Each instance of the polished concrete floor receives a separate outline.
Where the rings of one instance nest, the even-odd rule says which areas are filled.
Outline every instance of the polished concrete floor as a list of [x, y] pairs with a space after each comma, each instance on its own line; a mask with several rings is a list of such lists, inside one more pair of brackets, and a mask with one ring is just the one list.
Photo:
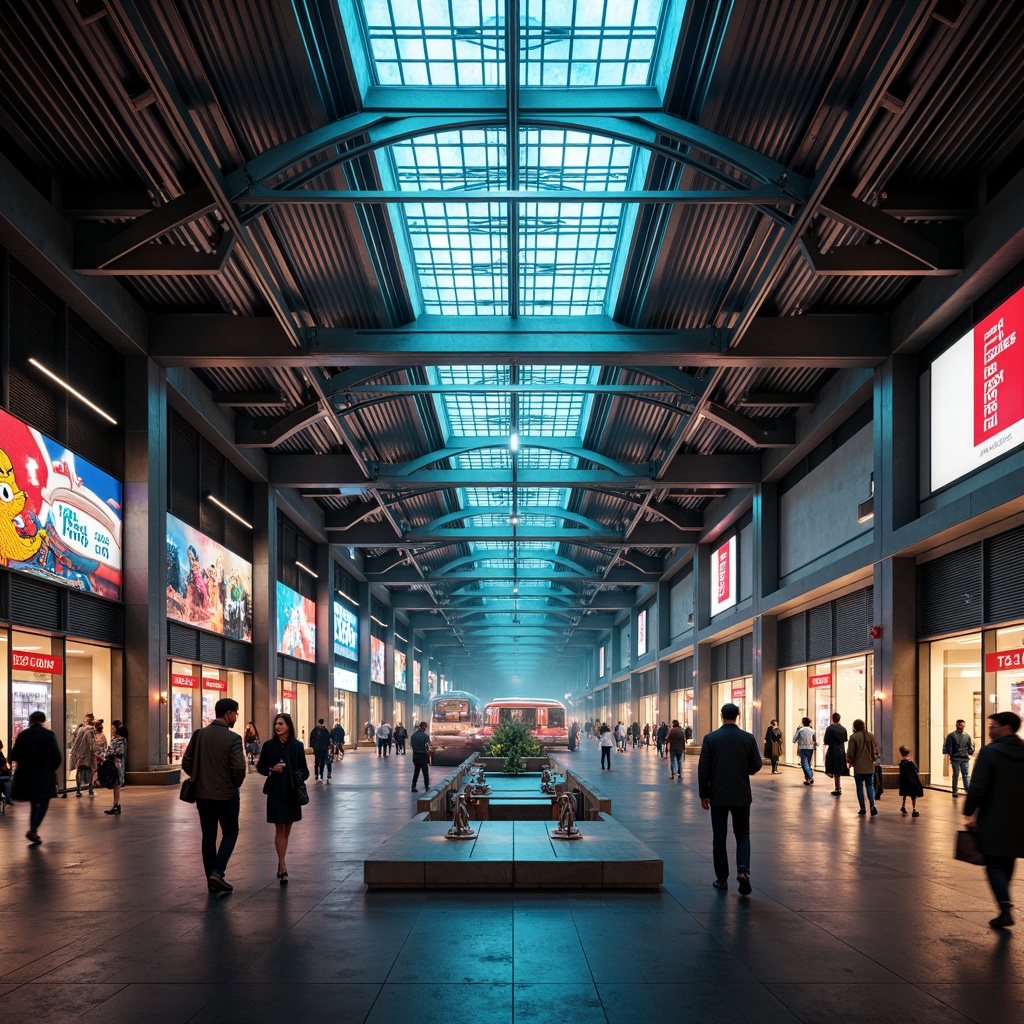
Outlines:
[[[598, 747], [589, 741], [572, 757], [579, 771], [612, 796], [614, 815], [665, 859], [665, 884], [659, 892], [366, 892], [361, 860], [414, 813], [409, 757], [378, 758], [367, 748], [348, 754], [330, 786], [311, 785], [312, 799], [294, 830], [288, 863], [292, 882], [281, 888], [258, 775], [243, 786], [241, 835], [227, 875], [236, 888], [232, 896], [210, 897], [201, 874], [197, 813], [171, 790], [127, 788], [120, 818], [102, 815], [111, 797], [55, 800], [41, 830], [43, 846], [26, 843], [27, 807], [16, 806], [0, 822], [0, 1022], [221, 1022], [320, 1018], [337, 1022], [481, 1024], [660, 1020], [929, 1024], [1020, 1022], [1024, 1013], [1024, 935], [988, 929], [995, 909], [981, 870], [952, 860], [958, 808], [948, 793], [927, 792], [918, 819], [900, 817], [898, 796], [886, 792], [876, 818], [858, 818], [852, 786], [837, 800], [823, 775], [806, 788], [797, 769], [754, 777], [752, 897], [712, 890], [710, 821], [696, 797], [696, 760], [688, 758], [682, 784], [668, 781], [667, 765], [651, 749], [614, 756], [612, 772], [600, 772]], [[1015, 884], [1024, 904], [1024, 877]]]

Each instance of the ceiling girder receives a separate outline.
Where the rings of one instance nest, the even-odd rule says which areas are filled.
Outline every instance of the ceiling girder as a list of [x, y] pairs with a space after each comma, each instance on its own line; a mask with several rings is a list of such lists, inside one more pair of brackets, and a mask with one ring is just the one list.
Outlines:
[[[511, 470], [493, 469], [472, 469], [421, 471], [412, 479], [390, 475], [388, 466], [379, 463], [371, 467], [373, 486], [383, 490], [422, 489], [425, 485], [451, 487], [559, 488], [583, 487], [601, 490], [656, 490], [679, 488], [694, 490], [757, 486], [761, 479], [761, 456], [754, 454], [696, 455], [685, 454], [674, 457], [664, 468], [653, 464], [624, 467], [630, 474], [621, 476], [602, 470], [520, 470], [514, 478]], [[305, 489], [354, 486], [363, 488], [370, 483], [353, 457], [346, 454], [323, 455], [270, 453], [267, 461], [272, 486]]]
[[404, 557], [398, 552], [365, 563], [363, 575], [372, 583], [391, 586], [446, 582], [477, 582], [482, 581], [507, 582], [510, 586], [517, 581], [561, 582], [583, 584], [601, 584], [613, 586], [647, 586], [660, 583], [660, 574], [640, 571], [628, 566], [617, 566], [605, 572], [575, 572], [559, 570], [519, 568], [515, 573], [510, 569], [479, 568], [463, 567], [444, 572], [435, 571], [423, 576], [413, 567], [403, 565]]
[[[352, 366], [404, 368], [412, 365], [570, 362], [583, 365], [648, 366], [659, 366], [815, 367], [878, 366], [890, 355], [888, 317], [877, 314], [827, 314], [780, 318], [755, 318], [738, 346], [729, 348], [733, 334], [729, 329], [699, 328], [684, 330], [632, 329], [605, 316], [488, 318], [422, 316], [410, 325], [391, 329], [305, 329], [303, 347], [294, 346], [275, 318], [190, 314], [165, 314], [152, 317], [149, 354], [161, 365], [198, 367], [263, 365], [279, 367]], [[326, 385], [334, 394], [345, 389]]]
[[288, 402], [283, 393], [277, 388], [267, 390], [239, 391], [213, 391], [211, 396], [214, 404], [224, 408], [259, 407], [276, 407], [287, 406]]
[[152, 242], [133, 248], [127, 253], [100, 265], [95, 244], [89, 241], [89, 235], [104, 234], [93, 230], [105, 226], [85, 224], [76, 229], [74, 256], [74, 270], [85, 276], [213, 276], [221, 273], [233, 251], [236, 240], [235, 233], [228, 231], [222, 235], [214, 252], [198, 251], [190, 245], [172, 243], [164, 244]]
[[[689, 527], [691, 536], [687, 537], [678, 527], [663, 522], [639, 524], [627, 537], [622, 531], [605, 527], [601, 530], [519, 526], [442, 528], [438, 529], [416, 528], [398, 537], [389, 523], [361, 523], [340, 534], [328, 524], [326, 529], [331, 542], [358, 548], [396, 547], [405, 550], [420, 548], [425, 545], [453, 545], [469, 543], [563, 543], [619, 549], [634, 547], [666, 548], [694, 542], [692, 534], [701, 532], [702, 526]], [[483, 551], [476, 556], [481, 560], [495, 557], [492, 551]]]
[[257, 420], [247, 417], [237, 417], [235, 423], [235, 445], [240, 448], [271, 448], [282, 443], [317, 420], [324, 416], [327, 411], [325, 402], [317, 401], [296, 409], [290, 413], [268, 420]]
[[812, 408], [817, 405], [818, 395], [817, 391], [805, 392], [783, 392], [749, 391], [738, 402], [738, 406], [745, 406], [769, 408]]
[[771, 421], [767, 424], [762, 424], [714, 402], [706, 402], [703, 408], [703, 415], [709, 420], [716, 423], [757, 448], [792, 448], [795, 444], [795, 420], [788, 418]]

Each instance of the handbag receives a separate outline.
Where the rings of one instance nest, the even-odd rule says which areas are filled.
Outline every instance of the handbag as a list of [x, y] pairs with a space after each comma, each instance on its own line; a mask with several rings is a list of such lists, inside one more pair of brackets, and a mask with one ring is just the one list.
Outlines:
[[882, 770], [881, 766], [876, 764], [874, 767], [874, 793], [876, 798], [878, 798], [883, 794], [884, 790]]
[[294, 796], [296, 803], [300, 806], [306, 806], [309, 802], [309, 795], [305, 783], [301, 781], [297, 781], [294, 788]]
[[96, 773], [98, 784], [104, 788], [110, 789], [119, 784], [119, 771], [114, 757], [109, 757], [100, 763]]
[[955, 859], [967, 863], [980, 866], [986, 863], [985, 856], [981, 850], [977, 835], [974, 830], [963, 829], [956, 832], [956, 837], [954, 855]]
[[179, 799], [185, 802], [195, 804], [197, 797], [197, 789], [195, 781], [195, 777], [198, 773], [199, 767], [199, 760], [201, 745], [201, 738], [197, 737], [196, 742], [196, 747], [192, 775], [182, 781], [179, 793]]

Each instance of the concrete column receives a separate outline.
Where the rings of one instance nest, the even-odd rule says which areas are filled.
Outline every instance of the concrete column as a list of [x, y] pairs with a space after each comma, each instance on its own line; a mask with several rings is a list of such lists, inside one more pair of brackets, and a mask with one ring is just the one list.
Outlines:
[[[360, 583], [358, 587], [358, 682], [357, 705], [357, 725], [360, 742], [368, 742], [363, 731], [366, 723], [371, 720], [370, 709], [370, 627], [370, 586], [366, 583]], [[380, 723], [374, 722], [375, 727]]]
[[881, 635], [873, 641], [874, 661], [874, 689], [882, 698], [873, 701], [874, 730], [885, 764], [898, 762], [897, 748], [904, 743], [917, 752], [926, 729], [921, 717], [926, 712], [926, 702], [919, 706], [918, 689], [916, 627], [916, 564], [912, 557], [885, 559], [874, 566], [874, 624], [881, 627]]
[[696, 721], [694, 742], [699, 744], [704, 735], [718, 727], [720, 718], [719, 709], [712, 706], [711, 696], [712, 674], [711, 642], [703, 642], [695, 645], [693, 652], [693, 678], [695, 702], [697, 708], [695, 716]]
[[315, 719], [324, 718], [328, 728], [332, 727], [330, 712], [333, 695], [333, 681], [334, 649], [333, 645], [334, 564], [329, 544], [317, 544], [314, 568], [318, 576], [316, 591], [316, 632], [317, 636], [315, 681]]
[[666, 662], [659, 662], [656, 669], [657, 675], [658, 709], [658, 721], [653, 724], [655, 728], [660, 724], [661, 720], [667, 720], [670, 712], [671, 675], [670, 664]]
[[137, 771], [168, 762], [169, 704], [161, 702], [161, 694], [169, 694], [166, 610], [166, 575], [165, 568], [167, 493], [167, 409], [165, 372], [145, 356], [125, 357], [125, 465], [123, 539], [123, 594], [125, 605], [125, 705], [123, 717], [133, 738], [128, 750], [128, 770]]
[[262, 738], [266, 738], [271, 735], [270, 726], [274, 712], [277, 688], [276, 586], [277, 580], [278, 552], [277, 501], [274, 489], [265, 484], [256, 484], [253, 490], [253, 606], [253, 721]]
[[778, 590], [779, 582], [779, 506], [777, 485], [762, 483], [755, 493], [753, 502], [754, 588], [755, 608], [760, 605], [760, 600]]
[[882, 540], [893, 531], [913, 521], [918, 515], [918, 379], [915, 356], [897, 356], [891, 358], [875, 372], [873, 399], [874, 493], [874, 525], [876, 539]]
[[778, 718], [778, 640], [777, 617], [773, 615], [762, 615], [755, 618], [753, 624], [753, 659], [752, 700], [760, 703], [760, 707], [754, 706], [751, 720], [753, 733], [760, 740], [772, 718]]

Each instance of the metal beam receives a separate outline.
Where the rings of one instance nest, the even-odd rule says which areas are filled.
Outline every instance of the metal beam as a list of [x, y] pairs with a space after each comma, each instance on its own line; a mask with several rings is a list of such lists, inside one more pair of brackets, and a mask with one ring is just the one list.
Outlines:
[[235, 426], [235, 445], [240, 448], [256, 447], [265, 448], [275, 447], [324, 416], [328, 410], [323, 402], [318, 401], [299, 408], [286, 415], [264, 422], [245, 417], [238, 417]]
[[[514, 480], [511, 470], [475, 469], [420, 471], [409, 477], [391, 476], [386, 465], [376, 464], [372, 485], [384, 490], [422, 489], [426, 486], [457, 487], [584, 487], [603, 490], [717, 489], [756, 486], [760, 481], [760, 455], [709, 455], [678, 455], [662, 468], [652, 464], [627, 467], [632, 475], [620, 476], [601, 470], [520, 470]], [[366, 487], [368, 482], [357, 461], [350, 455], [299, 455], [272, 452], [268, 458], [272, 486], [305, 489], [343, 488], [347, 486]]]
[[819, 394], [815, 391], [809, 392], [783, 392], [749, 391], [739, 400], [738, 405], [743, 406], [767, 408], [813, 408], [817, 403]]
[[[328, 522], [327, 530], [333, 542], [357, 548], [376, 548], [392, 546], [406, 551], [428, 545], [455, 545], [469, 543], [503, 542], [507, 544], [537, 542], [556, 544], [562, 543], [618, 549], [634, 547], [664, 548], [693, 543], [693, 536], [688, 537], [676, 527], [663, 522], [639, 524], [627, 537], [622, 532], [605, 527], [600, 530], [519, 526], [495, 527], [424, 528], [410, 530], [399, 538], [389, 523], [363, 523], [341, 532], [332, 528]], [[689, 528], [689, 534], [699, 534], [702, 527]], [[485, 551], [478, 556], [482, 560], [494, 555]]]
[[208, 276], [220, 274], [234, 250], [236, 235], [228, 231], [219, 242], [215, 251], [205, 252], [183, 244], [162, 244], [153, 242], [140, 246], [102, 266], [98, 264], [93, 246], [80, 236], [89, 225], [85, 225], [76, 232], [75, 271], [85, 276]]
[[574, 572], [545, 569], [528, 569], [520, 568], [515, 575], [512, 570], [481, 569], [466, 567], [443, 573], [433, 572], [426, 576], [422, 575], [414, 568], [400, 564], [405, 559], [400, 551], [386, 558], [391, 564], [391, 568], [378, 568], [375, 561], [366, 563], [362, 574], [371, 582], [387, 586], [447, 582], [507, 581], [510, 585], [516, 581], [537, 581], [641, 587], [660, 583], [660, 574], [642, 572], [627, 566], [613, 568], [606, 573], [590, 572]]
[[792, 419], [782, 419], [763, 425], [714, 402], [706, 402], [701, 413], [709, 420], [723, 427], [753, 446], [760, 448], [791, 448], [795, 443], [795, 425]]
[[279, 407], [288, 405], [288, 401], [280, 389], [271, 389], [259, 391], [214, 391], [211, 396], [215, 404], [223, 408]]
[[819, 251], [812, 236], [806, 235], [800, 239], [801, 248], [808, 263], [816, 276], [888, 276], [911, 277], [956, 276], [963, 272], [962, 259], [945, 257], [940, 258], [938, 267], [930, 266], [886, 243], [853, 244], [836, 246], [825, 253]]
[[391, 329], [306, 329], [302, 348], [295, 347], [275, 318], [166, 313], [152, 317], [150, 355], [163, 366], [288, 366], [403, 367], [417, 365], [571, 361], [577, 364], [663, 367], [662, 376], [673, 366], [810, 367], [878, 366], [890, 353], [887, 316], [871, 314], [827, 315], [754, 319], [739, 345], [731, 348], [732, 332], [726, 329], [700, 328], [683, 330], [631, 329], [605, 316], [557, 317], [457, 317], [421, 316], [413, 324]]

